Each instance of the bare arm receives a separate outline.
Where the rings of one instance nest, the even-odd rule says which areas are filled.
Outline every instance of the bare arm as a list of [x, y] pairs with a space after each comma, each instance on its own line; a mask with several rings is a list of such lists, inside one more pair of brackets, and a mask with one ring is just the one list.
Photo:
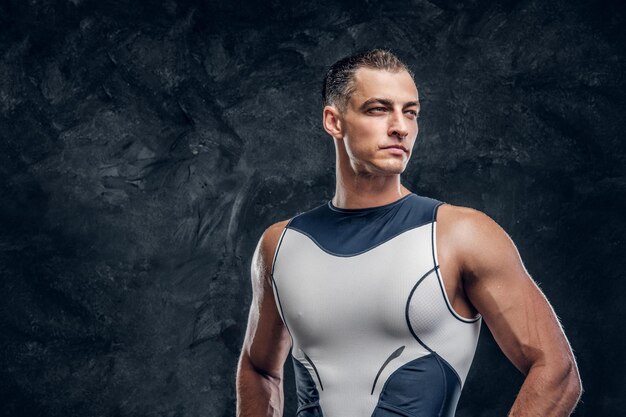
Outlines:
[[494, 221], [486, 215], [473, 209], [461, 208], [455, 228], [455, 240], [458, 247], [464, 287], [468, 298], [481, 314], [499, 346], [507, 357], [526, 377], [508, 417], [555, 417], [570, 416], [582, 393], [582, 387], [575, 359], [568, 341], [553, 309], [544, 295], [525, 269], [516, 247], [506, 232]]
[[256, 417], [283, 416], [283, 367], [291, 345], [291, 340], [277, 309], [271, 283], [271, 268], [274, 255], [278, 242], [286, 221], [271, 225], [264, 233], [258, 243], [253, 256], [251, 270], [251, 277], [253, 296], [249, 314], [248, 323], [237, 370], [236, 386], [237, 394], [237, 417]]

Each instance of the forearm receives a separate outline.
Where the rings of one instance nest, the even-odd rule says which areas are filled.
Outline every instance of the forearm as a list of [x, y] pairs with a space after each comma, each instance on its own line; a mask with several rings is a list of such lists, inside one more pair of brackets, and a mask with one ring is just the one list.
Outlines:
[[243, 357], [239, 363], [237, 374], [236, 386], [237, 394], [237, 417], [282, 417], [283, 411], [283, 394], [282, 379], [265, 374], [256, 370], [252, 364]]
[[582, 390], [581, 384], [576, 365], [573, 365], [556, 370], [545, 366], [535, 366], [530, 369], [514, 403], [509, 413], [509, 417], [567, 417], [572, 413], [580, 397]]

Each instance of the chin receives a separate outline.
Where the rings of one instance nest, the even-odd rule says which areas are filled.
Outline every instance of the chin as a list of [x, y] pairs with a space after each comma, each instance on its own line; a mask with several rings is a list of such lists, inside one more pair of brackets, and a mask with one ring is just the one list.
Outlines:
[[403, 164], [386, 164], [388, 165], [377, 166], [377, 171], [384, 175], [397, 175], [402, 174], [405, 170], [407, 165]]

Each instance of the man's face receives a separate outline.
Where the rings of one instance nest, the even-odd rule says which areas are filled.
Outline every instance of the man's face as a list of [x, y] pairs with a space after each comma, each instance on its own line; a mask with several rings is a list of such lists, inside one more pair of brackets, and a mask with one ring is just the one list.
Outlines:
[[[417, 89], [409, 73], [404, 70], [396, 73], [360, 67], [355, 74], [355, 90], [348, 103], [346, 111], [342, 118], [343, 139], [350, 163], [356, 172], [378, 175], [391, 175], [403, 173], [408, 162], [418, 133], [417, 116], [419, 112], [419, 99]], [[403, 146], [406, 150], [389, 147], [394, 146]]]

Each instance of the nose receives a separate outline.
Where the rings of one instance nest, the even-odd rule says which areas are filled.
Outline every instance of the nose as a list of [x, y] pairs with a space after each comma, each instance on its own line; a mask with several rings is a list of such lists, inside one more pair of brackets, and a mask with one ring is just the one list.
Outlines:
[[400, 139], [404, 139], [408, 135], [409, 131], [408, 122], [402, 110], [397, 110], [392, 113], [389, 124], [388, 135], [391, 136], [396, 136]]

